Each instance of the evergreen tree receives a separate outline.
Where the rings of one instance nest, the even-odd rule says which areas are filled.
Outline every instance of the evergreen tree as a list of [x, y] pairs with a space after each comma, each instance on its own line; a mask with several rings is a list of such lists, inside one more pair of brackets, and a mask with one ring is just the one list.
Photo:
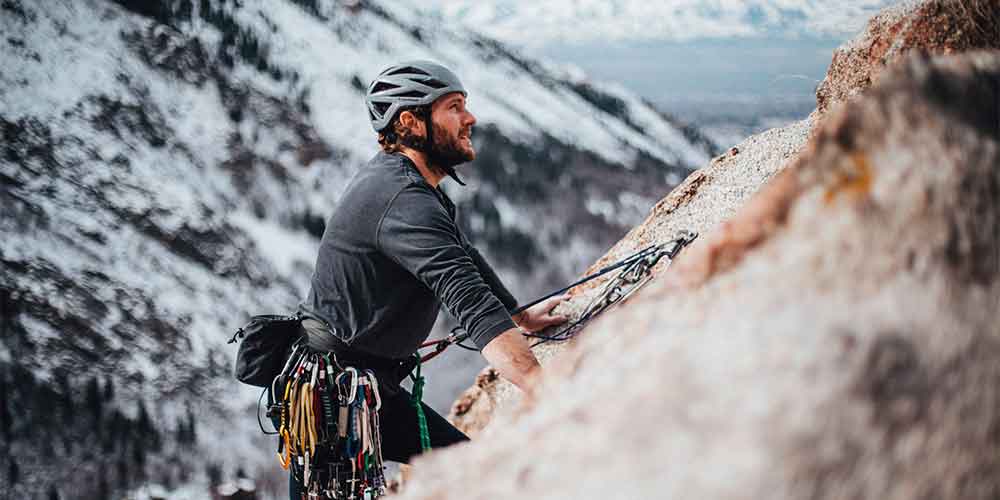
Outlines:
[[187, 430], [188, 444], [194, 445], [197, 441], [196, 422], [194, 414], [191, 410], [190, 406], [186, 407], [187, 426]]
[[0, 373], [0, 436], [2, 436], [4, 441], [8, 443], [12, 441], [12, 436], [13, 420], [10, 409], [10, 400], [12, 395], [9, 390], [6, 378], [6, 373]]
[[99, 477], [97, 485], [97, 496], [102, 499], [111, 498], [110, 486], [107, 479], [107, 473], [106, 469], [102, 468], [99, 471]]
[[53, 485], [52, 484], [49, 488], [48, 495], [48, 500], [59, 500], [60, 496], [57, 488]]
[[[58, 370], [54, 376], [52, 386], [57, 394], [59, 412], [62, 416], [64, 426], [72, 426], [75, 416], [75, 406], [72, 397], [72, 392], [71, 382], [65, 373]], [[33, 379], [29, 371], [28, 376], [33, 382]]]
[[117, 484], [119, 489], [126, 489], [129, 484], [129, 473], [127, 461], [125, 459], [124, 453], [120, 454], [116, 465], [116, 472]]
[[179, 416], [177, 422], [177, 427], [175, 435], [175, 439], [179, 445], [187, 445], [187, 435], [186, 422]]
[[144, 403], [140, 400], [137, 414], [136, 425], [140, 434], [149, 434], [153, 429], [152, 422]]
[[206, 473], [209, 480], [209, 484], [212, 486], [216, 486], [220, 484], [222, 480], [222, 471], [221, 467], [217, 464], [213, 463], [208, 463]]
[[85, 394], [85, 403], [94, 426], [100, 428], [102, 417], [103, 402], [99, 382], [96, 377], [92, 377], [88, 382]]
[[11, 457], [8, 471], [9, 469], [8, 480], [10, 485], [15, 485], [19, 482], [20, 478], [20, 470], [16, 462]]
[[134, 472], [137, 478], [142, 481], [145, 477], [145, 472], [146, 448], [143, 441], [140, 440], [134, 443], [132, 451], [132, 463], [135, 464], [136, 469]]
[[175, 17], [180, 20], [189, 21], [191, 20], [194, 8], [193, 4], [191, 0], [180, 0], [176, 5], [174, 12]]
[[105, 383], [103, 391], [103, 400], [105, 403], [110, 402], [114, 399], [114, 386], [112, 378], [109, 375], [105, 377]]

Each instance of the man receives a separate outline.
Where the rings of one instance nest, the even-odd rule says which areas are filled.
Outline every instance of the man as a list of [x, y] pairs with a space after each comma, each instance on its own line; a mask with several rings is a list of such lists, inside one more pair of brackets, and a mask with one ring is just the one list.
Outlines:
[[[453, 167], [476, 158], [470, 138], [476, 119], [466, 108], [467, 92], [455, 74], [438, 64], [422, 60], [395, 65], [382, 72], [370, 85], [366, 94], [367, 109], [382, 150], [354, 176], [326, 227], [307, 299], [301, 305], [310, 347], [335, 352], [342, 363], [376, 370], [382, 393], [381, 423], [383, 455], [387, 460], [405, 462], [421, 451], [415, 407], [411, 405], [409, 394], [397, 385], [411, 367], [417, 347], [427, 339], [442, 303], [464, 328], [490, 364], [504, 377], [531, 396], [540, 367], [523, 336], [523, 330], [534, 332], [567, 320], [550, 312], [567, 297], [555, 297], [512, 317], [517, 302], [458, 227], [455, 218], [455, 206], [438, 185], [448, 175], [461, 183]], [[469, 439], [425, 404], [431, 447], [441, 447]]]

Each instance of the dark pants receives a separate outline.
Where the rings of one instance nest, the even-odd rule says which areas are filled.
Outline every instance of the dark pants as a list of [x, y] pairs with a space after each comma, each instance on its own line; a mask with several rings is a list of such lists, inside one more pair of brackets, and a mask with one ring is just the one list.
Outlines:
[[[409, 463], [410, 458], [422, 452], [416, 411], [410, 400], [410, 393], [400, 388], [381, 392], [382, 406], [379, 413], [383, 458], [388, 461]], [[466, 435], [453, 426], [443, 417], [428, 406], [422, 403], [426, 418], [432, 448], [446, 447], [469, 439]], [[302, 499], [302, 485], [290, 473], [289, 485], [290, 499], [297, 500]]]

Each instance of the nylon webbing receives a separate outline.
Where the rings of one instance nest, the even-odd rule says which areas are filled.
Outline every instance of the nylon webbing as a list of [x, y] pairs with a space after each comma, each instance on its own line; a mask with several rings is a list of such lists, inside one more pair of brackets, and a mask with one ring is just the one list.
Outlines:
[[426, 452], [431, 449], [431, 445], [427, 423], [426, 416], [422, 406], [422, 396], [425, 380], [421, 373], [421, 367], [422, 363], [419, 359], [419, 354], [418, 359], [414, 372], [410, 375], [413, 385], [411, 398], [411, 402], [416, 410], [422, 451]]

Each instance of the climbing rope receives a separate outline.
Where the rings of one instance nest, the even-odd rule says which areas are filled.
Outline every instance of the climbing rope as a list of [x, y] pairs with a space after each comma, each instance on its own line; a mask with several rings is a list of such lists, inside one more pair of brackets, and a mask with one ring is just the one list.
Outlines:
[[[585, 324], [614, 305], [626, 299], [649, 281], [652, 277], [652, 269], [664, 258], [668, 258], [668, 266], [680, 252], [697, 238], [698, 233], [683, 230], [672, 240], [665, 243], [651, 245], [637, 252], [611, 264], [567, 286], [546, 295], [516, 309], [511, 315], [517, 314], [543, 301], [616, 270], [622, 270], [604, 286], [601, 293], [592, 300], [578, 318], [551, 334], [529, 333], [525, 332], [524, 336], [535, 339], [532, 347], [548, 342], [569, 340]], [[434, 348], [431, 352], [422, 356], [421, 360], [425, 362], [437, 356], [452, 344], [474, 351], [479, 349], [462, 344], [470, 335], [459, 326], [454, 328], [446, 338], [424, 342], [420, 348]]]
[[524, 333], [526, 337], [537, 339], [532, 345], [532, 347], [548, 342], [568, 340], [585, 324], [614, 305], [625, 300], [652, 279], [652, 269], [666, 256], [668, 266], [680, 252], [697, 238], [697, 232], [682, 231], [675, 239], [669, 242], [648, 247], [631, 258], [626, 258], [620, 272], [606, 283], [600, 294], [595, 296], [577, 319], [552, 334]]

